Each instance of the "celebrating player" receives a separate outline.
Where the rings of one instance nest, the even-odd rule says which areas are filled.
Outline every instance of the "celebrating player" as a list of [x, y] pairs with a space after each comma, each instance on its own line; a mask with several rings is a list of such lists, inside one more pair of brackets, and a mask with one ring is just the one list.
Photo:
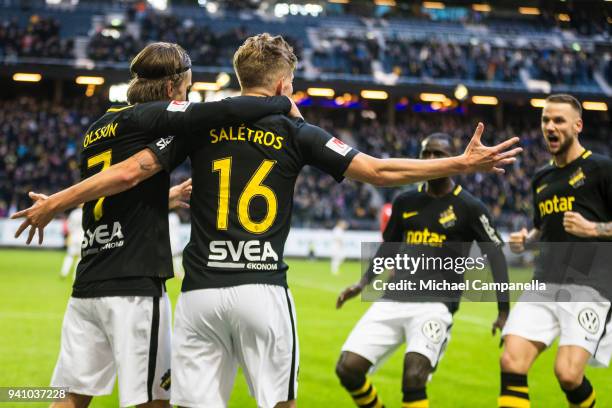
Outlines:
[[[480, 123], [465, 153], [456, 157], [425, 161], [406, 159], [377, 159], [358, 152], [321, 129], [299, 120], [273, 114], [258, 121], [246, 121], [239, 126], [213, 126], [201, 140], [174, 139], [154, 142], [141, 155], [148, 157], [144, 170], [135, 166], [132, 159], [69, 189], [84, 197], [125, 188], [117, 180], [122, 171], [137, 173], [139, 178], [147, 177], [163, 168], [169, 171], [189, 155], [193, 166], [192, 225], [191, 239], [184, 252], [185, 277], [176, 309], [172, 364], [173, 376], [172, 403], [183, 406], [226, 406], [232, 387], [238, 363], [242, 366], [251, 392], [260, 407], [295, 407], [299, 349], [297, 341], [295, 310], [286, 280], [287, 266], [283, 260], [283, 248], [289, 230], [294, 187], [297, 176], [304, 165], [312, 164], [340, 181], [345, 177], [378, 185], [396, 185], [443, 177], [464, 172], [485, 171], [503, 172], [502, 166], [513, 162], [521, 148], [505, 151], [519, 140], [514, 138], [493, 147], [485, 147], [480, 141], [484, 126]], [[281, 37], [262, 34], [247, 39], [234, 55], [234, 66], [244, 95], [262, 96], [291, 95], [293, 74], [297, 61], [292, 49]], [[50, 206], [46, 201], [25, 211], [24, 227], [43, 228], [47, 221]], [[64, 196], [53, 200], [72, 200]]]
[[[83, 226], [85, 233], [82, 249], [82, 257], [63, 323], [60, 355], [51, 382], [52, 386], [69, 387], [69, 399], [56, 406], [86, 407], [93, 396], [111, 394], [118, 374], [120, 406], [168, 406], [170, 381], [170, 337], [171, 309], [164, 287], [165, 280], [173, 276], [168, 226], [168, 199], [169, 172], [161, 172], [147, 180], [132, 179], [129, 173], [120, 173], [118, 179], [128, 191], [84, 203]], [[166, 148], [173, 138], [198, 138], [208, 127], [235, 124], [277, 112], [288, 112], [291, 106], [288, 98], [240, 98], [207, 104], [190, 104], [186, 99], [187, 90], [191, 83], [190, 59], [186, 52], [175, 44], [155, 43], [144, 48], [133, 60], [130, 68], [134, 78], [128, 90], [128, 100], [136, 105], [112, 108], [90, 127], [82, 140], [81, 175], [86, 178], [106, 170], [115, 162], [120, 162], [140, 151], [155, 139], [159, 150]], [[69, 192], [45, 198], [31, 194], [37, 200], [36, 207], [53, 209], [49, 215], [73, 205], [70, 201], [83, 199], [78, 193], [71, 197]], [[191, 186], [188, 182], [181, 185], [177, 198]], [[30, 230], [29, 243], [35, 231]], [[63, 203], [62, 197], [70, 199]]]
[[553, 160], [535, 174], [533, 180], [534, 228], [513, 233], [510, 237], [510, 246], [514, 252], [519, 253], [539, 242], [541, 254], [536, 266], [534, 277], [548, 283], [549, 293], [540, 295], [540, 302], [520, 301], [532, 299], [527, 292], [513, 309], [503, 332], [504, 350], [501, 359], [501, 386], [500, 407], [530, 407], [527, 377], [530, 367], [541, 352], [559, 336], [559, 346], [556, 357], [554, 371], [570, 407], [593, 407], [595, 403], [595, 391], [584, 373], [588, 361], [608, 366], [612, 350], [612, 342], [609, 337], [612, 330], [610, 300], [612, 296], [609, 262], [600, 262], [603, 255], [592, 242], [612, 240], [612, 160], [584, 149], [578, 138], [583, 129], [582, 110], [580, 103], [571, 95], [551, 95], [546, 99], [541, 118], [542, 133]]
[[[352, 331], [342, 348], [342, 353], [336, 367], [336, 372], [342, 384], [359, 407], [379, 408], [383, 406], [382, 401], [373, 385], [366, 375], [402, 344], [407, 343], [404, 361], [404, 373], [402, 383], [403, 397], [402, 408], [429, 408], [426, 386], [428, 379], [435, 369], [450, 338], [453, 314], [458, 309], [460, 293], [440, 301], [418, 302], [407, 295], [386, 291], [383, 297], [384, 301], [374, 303]], [[439, 257], [468, 257], [472, 242], [476, 240], [488, 258], [496, 282], [507, 282], [507, 267], [501, 247], [502, 242], [492, 225], [491, 218], [483, 203], [454, 183], [451, 178], [441, 178], [428, 182], [417, 189], [400, 194], [393, 202], [390, 218], [383, 233], [384, 242], [405, 242], [413, 249], [428, 247], [434, 248], [432, 254]], [[451, 136], [441, 133], [434, 133], [423, 140], [420, 157], [426, 159], [450, 157], [454, 151]], [[362, 292], [375, 276], [371, 268], [359, 283], [344, 290], [337, 299], [337, 308], [341, 308], [344, 302]], [[509, 306], [506, 296], [498, 293], [498, 316], [493, 325], [493, 332], [502, 328], [507, 317]], [[459, 282], [463, 281], [463, 275], [452, 272], [435, 274], [436, 278]], [[396, 271], [391, 279], [398, 282], [406, 277]]]

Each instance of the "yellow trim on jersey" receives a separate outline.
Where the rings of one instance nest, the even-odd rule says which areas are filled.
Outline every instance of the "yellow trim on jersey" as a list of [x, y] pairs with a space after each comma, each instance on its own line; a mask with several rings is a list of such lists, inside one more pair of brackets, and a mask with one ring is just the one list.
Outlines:
[[462, 191], [462, 187], [461, 185], [457, 185], [453, 192], [453, 195], [458, 196], [461, 191]]
[[[585, 149], [582, 154], [578, 157], [584, 159], [585, 159], [592, 155], [592, 151], [588, 150]], [[554, 160], [555, 159], [551, 159], [549, 163], [554, 166], [558, 168], [562, 168], [566, 166], [571, 163], [571, 162], [561, 166], [562, 165], [557, 165]]]
[[403, 212], [402, 217], [403, 219], [407, 219], [417, 215], [418, 213], [418, 211], [415, 211], [411, 212]]
[[530, 408], [530, 402], [529, 400], [513, 396], [507, 396], [505, 395], [498, 398], [498, 406], [501, 407], [525, 408]]
[[134, 107], [134, 105], [128, 105], [128, 106], [117, 108], [110, 108], [106, 111], [109, 112], [117, 112], [130, 108]]
[[506, 388], [511, 391], [514, 391], [528, 394], [529, 390], [528, 386], [507, 386]]
[[546, 184], [544, 184], [536, 188], [536, 194], [538, 194], [542, 191], [549, 185]]
[[423, 191], [424, 183], [420, 183], [422, 184], [419, 184], [418, 188], [418, 192], [422, 192]]
[[583, 180], [586, 178], [583, 171], [581, 167], [579, 167], [579, 169], [573, 174], [572, 175], [569, 181], [569, 183], [572, 187], [573, 186], [582, 180]]

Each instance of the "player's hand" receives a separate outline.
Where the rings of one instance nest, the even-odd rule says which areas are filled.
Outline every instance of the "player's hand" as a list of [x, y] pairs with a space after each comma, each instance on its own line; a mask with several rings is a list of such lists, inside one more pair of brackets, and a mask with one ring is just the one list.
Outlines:
[[343, 290], [340, 294], [337, 299], [336, 306], [337, 309], [340, 309], [345, 302], [350, 299], [358, 295], [362, 292], [363, 288], [360, 284], [357, 284], [350, 286]]
[[517, 232], [511, 233], [509, 239], [509, 244], [510, 248], [513, 253], [519, 254], [525, 251], [525, 244], [528, 233], [527, 229], [523, 227], [523, 229]]
[[303, 119], [303, 117], [296, 104], [293, 98], [289, 97], [289, 98], [291, 105], [291, 109], [289, 113], [289, 116], [295, 118], [299, 118]]
[[188, 202], [191, 196], [192, 188], [192, 180], [190, 177], [189, 179], [180, 184], [172, 187], [169, 191], [169, 209], [180, 208], [191, 208]]
[[499, 311], [498, 314], [497, 319], [493, 322], [492, 327], [492, 335], [493, 335], [497, 334], [496, 333], [498, 329], [501, 335], [502, 330], [505, 325], [508, 318], [509, 312], [510, 311]]
[[516, 156], [522, 152], [522, 148], [518, 147], [511, 150], [509, 148], [519, 142], [519, 137], [514, 137], [495, 146], [489, 147], [482, 144], [481, 137], [484, 130], [484, 125], [479, 123], [471, 140], [462, 156], [466, 161], [468, 168], [468, 172], [493, 172], [501, 175], [505, 172], [502, 167], [516, 161]]
[[44, 239], [44, 229], [48, 223], [52, 220], [55, 214], [49, 204], [48, 196], [33, 192], [29, 192], [29, 197], [35, 202], [32, 206], [24, 210], [18, 212], [11, 215], [11, 219], [25, 218], [25, 219], [17, 230], [14, 237], [18, 238], [24, 230], [30, 227], [26, 243], [29, 245], [38, 230], [38, 244], [41, 245]]
[[588, 238], [592, 238], [597, 236], [596, 223], [587, 220], [579, 213], [571, 211], [564, 212], [563, 225], [566, 232], [579, 237]]

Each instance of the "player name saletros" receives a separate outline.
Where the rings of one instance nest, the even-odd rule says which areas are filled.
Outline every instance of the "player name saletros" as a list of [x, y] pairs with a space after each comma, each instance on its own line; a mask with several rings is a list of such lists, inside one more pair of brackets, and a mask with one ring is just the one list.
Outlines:
[[279, 150], [283, 147], [283, 143], [284, 137], [272, 133], [274, 132], [252, 129], [243, 125], [236, 127], [230, 127], [210, 130], [211, 143], [214, 144], [224, 141], [239, 142], [252, 142]]

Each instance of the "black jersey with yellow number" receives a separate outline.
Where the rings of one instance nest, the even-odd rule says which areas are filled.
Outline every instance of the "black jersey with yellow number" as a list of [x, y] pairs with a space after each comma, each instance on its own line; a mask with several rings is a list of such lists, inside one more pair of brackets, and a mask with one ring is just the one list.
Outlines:
[[610, 251], [594, 243], [601, 240], [579, 237], [566, 232], [563, 225], [564, 212], [571, 211], [579, 213], [587, 220], [597, 222], [612, 222], [612, 160], [604, 156], [586, 150], [580, 157], [563, 167], [557, 167], [552, 162], [537, 171], [532, 182], [534, 213], [534, 227], [540, 231], [540, 257], [536, 265], [535, 278], [550, 282], [583, 284], [591, 286], [610, 298], [612, 290], [609, 274], [609, 263], [602, 258]]
[[[407, 249], [416, 249], [414, 256], [424, 255], [445, 258], [468, 257], [473, 242], [477, 242], [481, 249], [487, 256], [492, 268], [493, 275], [495, 282], [507, 282], [507, 266], [502, 250], [503, 242], [494, 227], [489, 213], [484, 204], [458, 185], [449, 193], [440, 197], [434, 197], [425, 192], [425, 185], [421, 185], [416, 189], [410, 190], [401, 194], [394, 200], [390, 219], [383, 233], [384, 242], [399, 242], [408, 244]], [[428, 279], [440, 279], [458, 283], [463, 281], [463, 274], [443, 271], [428, 271], [427, 275], [411, 276], [417, 280]], [[457, 310], [460, 293], [444, 293], [445, 298], [455, 298], [455, 300], [445, 302], [451, 311]], [[383, 297], [395, 300], [406, 300], [405, 294], [388, 291]], [[498, 292], [499, 309], [508, 309], [508, 296]], [[393, 281], [407, 278], [407, 276], [396, 274], [390, 279]]]
[[[173, 276], [168, 226], [168, 202], [169, 174], [163, 171], [122, 193], [85, 203], [83, 213], [84, 238], [82, 244], [82, 258], [78, 266], [73, 291], [74, 297], [92, 297], [122, 295], [160, 295], [162, 281]], [[208, 127], [239, 123], [244, 119], [252, 120], [274, 113], [289, 112], [290, 104], [288, 98], [266, 98], [241, 97], [212, 103], [195, 104], [187, 102], [155, 102], [111, 108], [88, 129], [82, 141], [80, 160], [81, 177], [86, 178], [105, 170], [113, 164], [123, 161], [155, 141], [157, 149], [163, 150], [173, 139], [192, 140], [200, 136]]]
[[313, 165], [340, 181], [357, 151], [322, 130], [299, 119], [292, 119], [278, 115], [273, 115], [254, 122], [231, 127], [217, 127], [201, 135], [201, 143], [197, 145], [175, 139], [168, 150], [159, 150], [153, 142], [150, 146], [168, 171], [184, 160], [187, 155], [191, 157], [193, 186], [191, 201], [192, 223], [191, 240], [182, 254], [186, 273], [182, 290], [225, 287], [246, 284], [268, 284], [286, 286], [286, 272], [288, 268], [283, 259], [284, 246], [290, 228], [294, 188], [298, 174], [304, 165]]

